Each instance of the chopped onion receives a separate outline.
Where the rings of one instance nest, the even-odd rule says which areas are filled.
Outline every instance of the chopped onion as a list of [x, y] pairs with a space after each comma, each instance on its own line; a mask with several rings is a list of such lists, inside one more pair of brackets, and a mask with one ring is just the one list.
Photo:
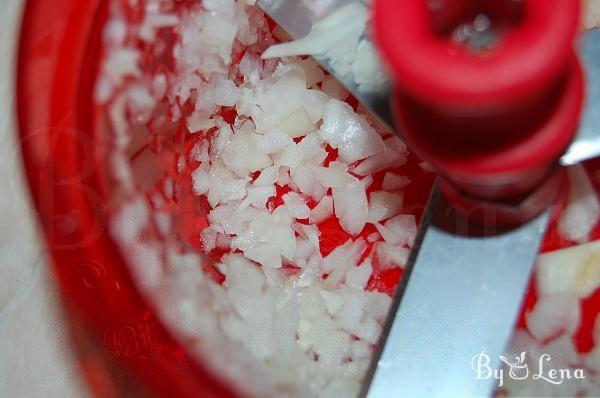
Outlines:
[[340, 222], [341, 227], [348, 233], [352, 235], [358, 235], [364, 227], [367, 221], [369, 212], [366, 193], [364, 188], [360, 181], [353, 177], [349, 176], [349, 180], [343, 187], [337, 187], [332, 189], [335, 213]]
[[410, 247], [414, 242], [417, 230], [415, 219], [413, 215], [399, 215], [389, 220], [382, 225], [378, 223], [373, 224], [386, 242], [395, 245], [406, 245]]
[[539, 255], [536, 278], [538, 291], [542, 294], [571, 293], [582, 299], [589, 297], [600, 285], [600, 240], [586, 244]]
[[343, 102], [332, 99], [325, 105], [323, 123], [319, 130], [319, 136], [334, 149], [338, 149], [340, 158], [349, 163], [364, 159], [370, 156], [381, 153], [385, 149], [384, 144], [381, 138], [362, 116], [357, 115], [349, 105]]
[[578, 298], [568, 293], [561, 293], [557, 294], [540, 296], [533, 310], [526, 315], [526, 321], [527, 327], [534, 338], [540, 342], [545, 342], [549, 339], [554, 338], [564, 333], [571, 335], [578, 329], [580, 320], [580, 306]]
[[382, 184], [382, 189], [385, 191], [392, 191], [401, 189], [409, 185], [411, 182], [409, 178], [405, 176], [401, 176], [397, 174], [390, 172], [386, 172]]
[[410, 253], [410, 249], [393, 244], [390, 244], [386, 242], [379, 242], [376, 247], [377, 255], [379, 261], [379, 265], [380, 269], [385, 270], [395, 268], [403, 268], [407, 262]]
[[326, 195], [321, 200], [311, 211], [309, 219], [311, 223], [317, 224], [327, 219], [333, 215], [334, 206], [333, 205], [333, 197]]
[[310, 214], [310, 210], [305, 201], [300, 195], [294, 192], [289, 192], [282, 197], [286, 207], [292, 216], [298, 219], [308, 219]]
[[373, 269], [371, 261], [367, 259], [363, 263], [356, 267], [350, 267], [346, 274], [345, 280], [345, 284], [351, 288], [363, 290], [366, 286], [368, 281], [372, 275]]
[[377, 223], [399, 214], [403, 205], [403, 195], [399, 194], [382, 191], [378, 191], [370, 193], [369, 208], [369, 222], [373, 223]]
[[558, 232], [564, 237], [572, 241], [580, 243], [585, 243], [589, 239], [589, 235], [597, 223], [600, 216], [600, 201], [588, 176], [583, 166], [579, 165], [568, 168], [569, 179], [570, 185], [568, 203], [560, 217], [558, 223]]
[[323, 186], [329, 188], [339, 188], [344, 186], [350, 180], [350, 176], [344, 171], [331, 167], [325, 167], [311, 166], [310, 170], [315, 179]]

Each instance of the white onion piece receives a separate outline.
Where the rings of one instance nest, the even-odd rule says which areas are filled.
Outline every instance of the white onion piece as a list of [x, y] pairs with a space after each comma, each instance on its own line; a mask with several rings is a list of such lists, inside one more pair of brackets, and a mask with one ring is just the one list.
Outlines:
[[563, 292], [569, 292], [583, 299], [589, 297], [600, 285], [600, 241], [596, 241], [590, 243], [560, 250], [540, 255], [538, 259], [536, 279], [538, 291], [542, 294], [551, 294]]
[[382, 139], [368, 123], [364, 117], [357, 115], [351, 107], [346, 103], [333, 99], [325, 104], [323, 123], [319, 130], [319, 136], [333, 148], [338, 149], [339, 153], [340, 159], [348, 163], [354, 162], [381, 153], [385, 149], [384, 144]]
[[386, 148], [393, 150], [401, 154], [406, 155], [407, 153], [407, 147], [404, 143], [397, 135], [393, 134], [385, 139], [384, 141]]
[[116, 237], [121, 241], [137, 241], [142, 234], [144, 229], [148, 227], [150, 219], [150, 211], [146, 202], [142, 196], [133, 198], [119, 209], [115, 221], [111, 226], [111, 235]]
[[374, 178], [370, 175], [360, 179], [360, 182], [363, 187], [366, 192], [374, 181]]
[[247, 191], [247, 195], [240, 205], [239, 210], [242, 210], [250, 205], [251, 205], [257, 208], [262, 209], [266, 207], [266, 204], [269, 198], [276, 195], [276, 190], [274, 185], [264, 186], [253, 186], [248, 187]]
[[290, 192], [282, 196], [283, 201], [289, 212], [292, 216], [298, 219], [308, 219], [310, 214], [310, 210], [305, 201], [300, 195], [294, 192]]
[[222, 157], [223, 161], [228, 168], [240, 177], [244, 177], [253, 172], [261, 170], [272, 165], [272, 161], [267, 154], [258, 151], [253, 142], [252, 133], [246, 131], [238, 130], [231, 138], [230, 142], [222, 152]]
[[179, 18], [175, 15], [169, 14], [151, 13], [147, 13], [142, 24], [141, 25], [138, 32], [138, 36], [143, 40], [149, 43], [153, 42], [156, 37], [156, 31], [162, 28], [176, 26], [179, 22]]
[[291, 183], [291, 177], [288, 169], [286, 168], [280, 168], [277, 183], [277, 185], [281, 186], [285, 186]]
[[212, 185], [212, 180], [209, 174], [206, 170], [206, 167], [201, 166], [193, 172], [192, 171], [193, 190], [196, 195], [202, 195], [208, 192]]
[[344, 186], [350, 180], [349, 176], [345, 171], [330, 167], [325, 167], [313, 166], [309, 168], [312, 173], [314, 177], [319, 183], [325, 187], [330, 188], [339, 188]]
[[303, 152], [303, 158], [305, 164], [311, 164], [316, 166], [320, 166], [323, 162], [327, 156], [327, 152], [324, 148], [324, 145], [317, 133], [311, 133], [306, 136], [297, 144], [299, 149]]
[[317, 126], [311, 121], [307, 112], [303, 109], [299, 109], [293, 113], [286, 118], [277, 125], [277, 129], [282, 132], [293, 138], [301, 137], [307, 134], [316, 130]]
[[356, 340], [351, 343], [351, 350], [353, 359], [364, 358], [370, 358], [372, 351], [371, 345], [361, 340]]
[[384, 170], [388, 168], [395, 168], [404, 165], [407, 161], [405, 154], [392, 149], [386, 148], [383, 152], [370, 157], [361, 162], [353, 171], [356, 174], [360, 176], [364, 176], [376, 173]]
[[366, 249], [366, 242], [361, 238], [352, 243], [350, 240], [342, 246], [337, 248], [323, 260], [323, 266], [324, 270], [329, 269], [329, 274], [324, 283], [324, 287], [331, 290], [337, 287], [344, 279], [348, 269], [357, 265], [362, 255]]
[[384, 177], [382, 184], [382, 189], [385, 191], [391, 191], [398, 190], [404, 188], [410, 184], [411, 182], [409, 178], [405, 176], [401, 176], [395, 173], [387, 172]]
[[284, 166], [293, 169], [300, 165], [303, 159], [303, 154], [301, 150], [297, 146], [295, 143], [292, 143], [285, 147], [285, 148], [277, 158], [276, 163], [277, 166]]
[[417, 228], [414, 216], [410, 215], [399, 215], [387, 221], [382, 225], [378, 223], [373, 224], [386, 242], [395, 245], [405, 245], [411, 247], [416, 236]]
[[352, 2], [338, 9], [313, 26], [310, 33], [305, 37], [295, 41], [273, 45], [264, 52], [262, 56], [263, 59], [284, 57], [299, 55], [315, 55], [324, 54], [337, 46], [338, 47], [349, 41], [353, 43], [358, 39], [363, 32], [366, 23], [367, 13], [365, 6], [359, 3]]
[[128, 28], [126, 22], [121, 18], [116, 17], [107, 21], [106, 25], [102, 33], [102, 39], [104, 43], [111, 46], [122, 46], [124, 43], [127, 36], [127, 32]]
[[357, 244], [350, 239], [342, 245], [336, 248], [323, 259], [322, 268], [325, 273], [331, 273], [335, 268], [342, 267], [347, 267], [347, 262], [355, 258], [356, 262], [353, 264], [356, 265], [366, 247], [361, 239], [357, 240]]
[[259, 131], [266, 131], [274, 128], [303, 106], [303, 97], [306, 90], [306, 84], [304, 72], [299, 66], [290, 65], [283, 68], [279, 71], [279, 79], [265, 93], [261, 93], [257, 95], [255, 102], [259, 109], [264, 110], [254, 117], [253, 119]]
[[210, 157], [209, 152], [210, 142], [207, 140], [202, 140], [195, 145], [193, 149], [193, 154], [194, 160], [201, 162], [210, 162]]
[[304, 59], [298, 59], [293, 62], [299, 66], [303, 69], [305, 74], [307, 87], [314, 87], [324, 79], [325, 75], [321, 67], [314, 58], [308, 58]]
[[337, 187], [332, 189], [334, 204], [335, 214], [339, 221], [343, 230], [352, 235], [358, 235], [364, 227], [368, 218], [368, 204], [365, 190], [361, 183], [356, 178], [349, 176], [350, 180], [342, 187]]
[[418, 164], [423, 171], [430, 173], [434, 173], [435, 171], [434, 167], [429, 163], [424, 161]]
[[301, 223], [296, 223], [294, 227], [296, 231], [297, 231], [312, 244], [314, 249], [319, 250], [319, 232], [318, 228], [314, 225], [308, 225]]
[[311, 211], [309, 221], [314, 224], [317, 224], [327, 219], [333, 215], [334, 206], [333, 205], [333, 197], [326, 195], [321, 200]]
[[303, 105], [306, 112], [311, 122], [316, 124], [318, 122], [322, 119], [324, 106], [330, 99], [328, 95], [322, 91], [313, 89], [305, 91], [303, 95]]
[[367, 40], [362, 40], [357, 47], [355, 59], [351, 67], [352, 74], [354, 78], [354, 82], [359, 86], [361, 91], [375, 93], [382, 90], [389, 82], [386, 74], [381, 66], [381, 62], [379, 60], [379, 55], [371, 42]]
[[306, 195], [312, 196], [316, 185], [316, 181], [310, 169], [301, 165], [291, 170], [290, 169], [290, 174], [291, 180], [301, 192]]
[[368, 234], [367, 240], [368, 242], [373, 243], [381, 239], [381, 235], [378, 232], [374, 232], [369, 235]]
[[325, 290], [319, 290], [319, 293], [321, 296], [329, 314], [333, 316], [338, 315], [342, 308], [343, 308], [344, 302], [343, 298], [339, 295], [334, 292], [329, 291]]
[[[282, 264], [281, 256], [291, 261], [295, 253], [297, 244], [294, 232], [288, 222], [292, 220], [284, 220], [275, 213], [272, 215], [254, 216], [250, 222], [246, 231], [236, 236], [232, 241], [232, 247], [239, 249], [243, 252], [245, 256], [259, 263], [264, 266], [275, 268], [281, 268]], [[281, 210], [277, 213], [281, 214]]]
[[308, 258], [309, 260], [314, 252], [314, 248], [313, 244], [309, 241], [305, 239], [300, 239], [300, 237], [297, 241], [296, 251], [293, 258], [293, 263], [297, 266], [301, 268], [305, 268], [307, 264]]
[[241, 94], [239, 89], [233, 81], [224, 78], [220, 78], [217, 83], [215, 90], [215, 101], [216, 105], [225, 106], [232, 106], [236, 104]]
[[578, 365], [580, 362], [578, 353], [571, 336], [563, 335], [551, 341], [543, 347], [543, 351], [547, 353], [551, 356], [553, 364], [562, 365], [555, 368], [565, 368], [571, 365]]
[[526, 315], [526, 325], [532, 336], [539, 342], [544, 342], [549, 339], [554, 338], [562, 334], [572, 335], [578, 329], [580, 320], [580, 306], [578, 298], [568, 293], [560, 293], [558, 294], [540, 296], [533, 310]]
[[[222, 272], [227, 276], [224, 284], [227, 289], [227, 293], [238, 314], [243, 318], [256, 322], [267, 322], [271, 320], [274, 312], [274, 306], [265, 302], [263, 292], [266, 283], [264, 275], [257, 266], [239, 254], [226, 254], [222, 260]], [[256, 311], [264, 305], [263, 311]]]
[[558, 222], [558, 232], [564, 237], [575, 242], [582, 243], [587, 241], [592, 230], [597, 223], [600, 216], [600, 202], [584, 167], [579, 165], [568, 168], [569, 182], [570, 182], [568, 203], [565, 209], [561, 215]]
[[399, 267], [402, 268], [406, 265], [410, 252], [410, 249], [393, 244], [390, 244], [386, 242], [379, 242], [376, 247], [377, 257], [379, 261], [379, 266], [381, 270], [386, 270]]
[[369, 203], [369, 222], [374, 223], [380, 222], [396, 215], [400, 213], [403, 205], [403, 194], [392, 193], [383, 191], [377, 191], [370, 194]]
[[250, 178], [238, 179], [231, 176], [229, 171], [221, 167], [212, 168], [210, 176], [211, 180], [210, 189], [208, 195], [208, 200], [212, 207], [214, 207], [219, 204], [242, 199], [246, 196], [246, 188]]
[[206, 227], [208, 228], [203, 229], [201, 233], [201, 237], [203, 249], [207, 252], [210, 252], [216, 248], [217, 231], [215, 230], [211, 227]]
[[352, 288], [362, 290], [366, 287], [368, 281], [372, 274], [373, 270], [371, 261], [368, 259], [363, 262], [363, 263], [356, 267], [350, 267], [346, 273], [345, 282], [346, 285]]
[[318, 335], [314, 340], [313, 347], [314, 351], [319, 355], [319, 361], [325, 366], [333, 366], [341, 364], [343, 360], [348, 354], [351, 338], [350, 334], [336, 329], [332, 321], [322, 321], [316, 328]]
[[216, 242], [216, 247], [219, 249], [226, 250], [230, 250], [231, 246], [231, 237], [228, 235], [220, 233], [217, 233]]
[[187, 120], [187, 127], [190, 133], [194, 133], [207, 130], [217, 125], [214, 120], [208, 118], [200, 113], [192, 113]]
[[293, 143], [292, 139], [288, 135], [278, 131], [272, 130], [261, 135], [257, 134], [252, 134], [251, 136], [253, 144], [258, 151], [262, 153], [269, 154], [277, 153], [281, 151], [287, 146]]
[[273, 166], [272, 167], [268, 167], [262, 170], [260, 174], [254, 182], [254, 186], [267, 186], [272, 185], [278, 180], [279, 176], [279, 167]]

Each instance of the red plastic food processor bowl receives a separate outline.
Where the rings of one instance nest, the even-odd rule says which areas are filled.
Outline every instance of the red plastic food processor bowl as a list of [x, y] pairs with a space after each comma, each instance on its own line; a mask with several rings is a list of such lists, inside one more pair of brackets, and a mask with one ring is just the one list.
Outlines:
[[38, 213], [55, 276], [69, 314], [68, 331], [78, 343], [80, 367], [93, 392], [99, 396], [133, 396], [230, 397], [235, 395], [193, 359], [156, 318], [150, 305], [142, 298], [128, 272], [123, 258], [108, 233], [108, 216], [106, 190], [103, 184], [103, 169], [97, 157], [92, 122], [92, 95], [95, 75], [97, 71], [101, 29], [107, 14], [108, 0], [29, 0], [25, 7], [19, 48], [17, 85], [18, 117], [24, 162], [35, 207]]
[[[17, 89], [18, 117], [24, 162], [35, 207], [38, 213], [54, 275], [68, 313], [67, 329], [76, 344], [78, 366], [96, 396], [234, 397], [235, 393], [209, 371], [159, 320], [153, 307], [138, 289], [129, 271], [124, 255], [109, 234], [110, 192], [107, 181], [102, 133], [97, 122], [99, 110], [92, 100], [102, 47], [101, 32], [112, 2], [107, 0], [28, 0], [25, 6], [19, 51]], [[405, 193], [405, 211], [419, 217], [425, 206], [433, 175], [422, 170], [419, 159], [412, 155], [401, 171], [413, 181]], [[329, 252], [349, 238], [341, 229], [335, 218], [320, 224], [322, 251]], [[580, 349], [589, 350], [600, 295], [593, 295], [583, 318]], [[398, 267], [370, 282], [373, 288], [391, 293], [403, 274]], [[570, 245], [552, 231], [546, 243], [546, 250]], [[531, 292], [527, 301], [528, 309], [535, 303], [535, 292]], [[382, 181], [379, 175], [372, 184], [373, 189], [380, 189]], [[374, 231], [365, 227], [364, 236]]]
[[[186, 397], [234, 397], [234, 392], [228, 386], [210, 373], [189, 346], [182, 343], [159, 318], [152, 304], [138, 287], [128, 267], [127, 255], [110, 234], [110, 218], [114, 213], [114, 187], [108, 174], [107, 153], [111, 150], [106, 138], [110, 123], [105, 122], [105, 109], [92, 100], [103, 52], [102, 31], [113, 6], [121, 0], [31, 0], [26, 3], [21, 34], [17, 88], [19, 124], [24, 162], [35, 207], [38, 212], [57, 284], [63, 296], [70, 321], [67, 325], [79, 351], [78, 361], [86, 379], [98, 396], [152, 395]], [[402, 173], [415, 182], [404, 193], [405, 212], [419, 218], [425, 208], [434, 175], [423, 170], [414, 156], [410, 156], [410, 162], [402, 167]], [[201, 250], [200, 231], [206, 225], [207, 203], [202, 203], [200, 198], [188, 196], [185, 205], [179, 208], [183, 221], [181, 236], [190, 247]], [[322, 251], [325, 255], [351, 238], [333, 217], [319, 225]], [[402, 269], [384, 270], [370, 281], [370, 287], [391, 294], [402, 276]], [[177, 128], [175, 136], [182, 138], [181, 154], [189, 153], [201, 134], [185, 134], [185, 128]], [[174, 153], [162, 153], [153, 159], [157, 168], [175, 168]], [[139, 19], [143, 12], [143, 0], [131, 6], [129, 0], [118, 3], [131, 12], [131, 19]], [[381, 189], [384, 173], [378, 173], [369, 189]], [[376, 230], [371, 225], [360, 234], [365, 238]], [[233, 123], [235, 112], [220, 115], [227, 121]], [[186, 7], [196, 1], [179, 1], [176, 6]], [[282, 187], [274, 201], [278, 202], [286, 191]], [[330, 150], [329, 161], [337, 158], [337, 151]], [[184, 177], [191, 187], [188, 169]], [[157, 60], [146, 60], [150, 63], [161, 63]], [[356, 107], [356, 100], [348, 100]]]

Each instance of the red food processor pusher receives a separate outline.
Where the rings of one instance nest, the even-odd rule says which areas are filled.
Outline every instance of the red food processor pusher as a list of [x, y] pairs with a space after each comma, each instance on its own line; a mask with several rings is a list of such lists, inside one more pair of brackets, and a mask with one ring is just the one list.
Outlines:
[[[473, 221], [478, 221], [495, 227], [499, 225], [518, 225], [537, 215], [553, 202], [560, 187], [562, 171], [558, 166], [559, 157], [564, 154], [576, 135], [582, 107], [584, 87], [582, 69], [574, 48], [580, 11], [578, 1], [559, 0], [550, 3], [546, 0], [508, 1], [440, 1], [437, 9], [428, 8], [423, 1], [398, 2], [382, 0], [375, 3], [374, 23], [376, 40], [387, 61], [395, 83], [392, 113], [399, 131], [409, 147], [438, 171], [446, 198]], [[465, 43], [458, 43], [456, 37], [465, 30]], [[445, 8], [461, 10], [460, 14], [445, 12]]]
[[[524, 294], [548, 220], [548, 209], [562, 187], [563, 171], [558, 162], [576, 136], [583, 104], [584, 83], [581, 65], [574, 49], [580, 11], [579, 2], [529, 0], [521, 2], [463, 1], [438, 2], [438, 9], [429, 9], [424, 1], [395, 2], [391, 0], [380, 0], [375, 3], [374, 24], [376, 41], [393, 75], [392, 113], [400, 133], [411, 149], [433, 166], [440, 176], [440, 186], [444, 196], [430, 212], [431, 224], [421, 231], [418, 251], [413, 251], [405, 279], [398, 292], [395, 302], [396, 318], [389, 321], [376, 361], [371, 369], [370, 384], [362, 391], [369, 397], [385, 396], [394, 391], [402, 391], [409, 396], [492, 396], [495, 386], [494, 378], [477, 378], [471, 359], [484, 352], [491, 359], [490, 368], [495, 370], [513, 332]], [[470, 29], [462, 43], [456, 41], [458, 29]], [[480, 38], [489, 30], [497, 29], [496, 37]], [[474, 231], [472, 224], [483, 224], [483, 230]], [[473, 40], [483, 48], [472, 48]]]

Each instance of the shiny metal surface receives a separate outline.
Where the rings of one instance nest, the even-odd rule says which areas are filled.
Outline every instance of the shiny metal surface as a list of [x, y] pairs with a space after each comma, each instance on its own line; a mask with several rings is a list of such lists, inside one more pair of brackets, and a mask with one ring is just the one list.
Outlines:
[[536, 256], [548, 222], [547, 212], [525, 225], [506, 232], [477, 231], [465, 221], [461, 221], [445, 202], [436, 187], [431, 197], [429, 210], [422, 224], [416, 244], [407, 265], [405, 278], [397, 293], [380, 345], [383, 349], [377, 354], [362, 396], [373, 398], [400, 396], [409, 398], [488, 397], [493, 393], [496, 381], [493, 377], [478, 380], [472, 366], [472, 358], [483, 351], [491, 358], [490, 369], [498, 368], [499, 355], [503, 353], [513, 332]]
[[[257, 4], [275, 21], [295, 39], [300, 39], [308, 35], [312, 28], [341, 7], [351, 4], [359, 5], [365, 8], [364, 1], [358, 0], [259, 0]], [[375, 87], [368, 87], [359, 83], [352, 73], [338, 73], [335, 66], [338, 56], [346, 56], [347, 52], [333, 52], [314, 56], [321, 65], [333, 75], [365, 106], [384, 123], [389, 127], [393, 126], [389, 105], [389, 96], [391, 88], [391, 83], [387, 78]], [[372, 44], [365, 25], [358, 46]], [[379, 70], [383, 70], [380, 60], [375, 57], [368, 60], [380, 65]], [[365, 57], [365, 52], [356, 51], [356, 57]]]
[[600, 29], [594, 29], [582, 35], [580, 47], [580, 55], [586, 74], [587, 81], [586, 86], [586, 103], [582, 117], [577, 137], [567, 152], [561, 159], [561, 164], [567, 166], [576, 164], [595, 157], [600, 156]]
[[295, 39], [298, 39], [308, 35], [313, 25], [317, 23], [336, 10], [349, 3], [358, 2], [362, 2], [359, 0], [260, 0], [256, 3], [262, 9]]

